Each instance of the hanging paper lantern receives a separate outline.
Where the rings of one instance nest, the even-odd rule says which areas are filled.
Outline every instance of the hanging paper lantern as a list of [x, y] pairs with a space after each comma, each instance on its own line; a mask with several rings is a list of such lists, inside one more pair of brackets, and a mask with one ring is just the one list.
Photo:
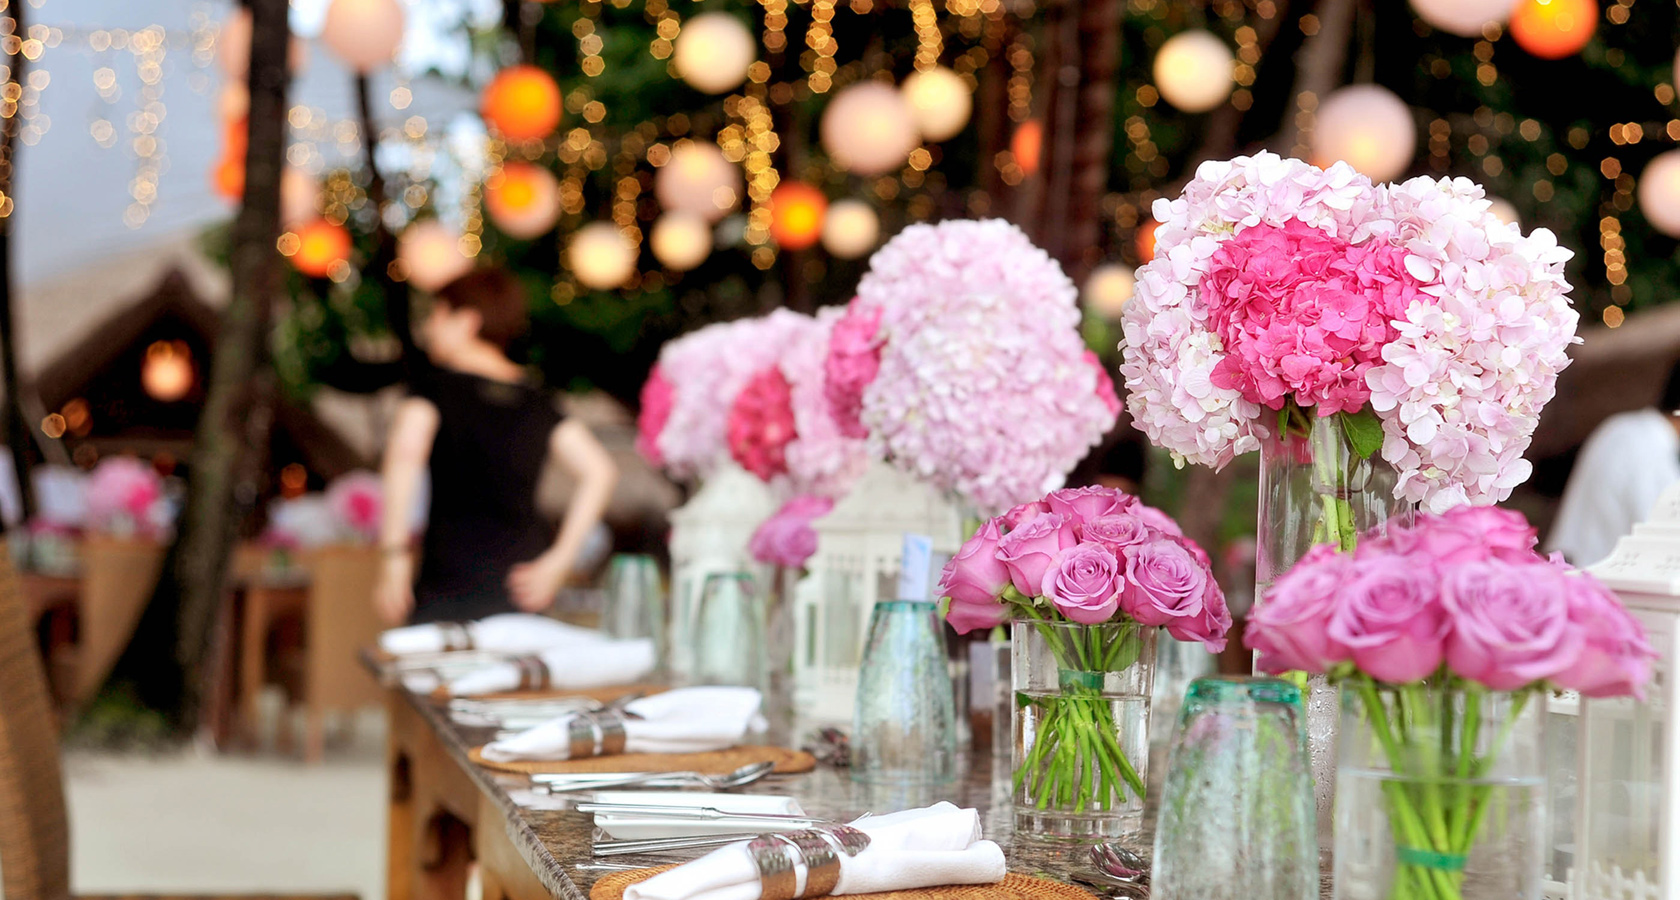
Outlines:
[[1132, 296], [1135, 286], [1135, 273], [1132, 268], [1116, 263], [1106, 263], [1096, 267], [1085, 280], [1082, 293], [1085, 306], [1106, 319], [1115, 320], [1119, 318], [1125, 304]]
[[421, 291], [432, 292], [467, 273], [473, 268], [473, 260], [461, 253], [460, 234], [436, 220], [416, 221], [405, 229], [398, 241], [398, 258], [402, 263], [409, 282]]
[[1680, 150], [1671, 150], [1655, 156], [1638, 176], [1637, 197], [1641, 212], [1654, 228], [1669, 236], [1680, 237]]
[[1043, 135], [1042, 121], [1036, 119], [1029, 119], [1018, 125], [1011, 139], [1011, 151], [1019, 167], [1025, 175], [1031, 176], [1037, 172], [1041, 163]]
[[1156, 233], [1160, 223], [1151, 218], [1140, 225], [1135, 235], [1135, 247], [1140, 263], [1146, 263], [1154, 259], [1156, 247]]
[[1331, 93], [1319, 106], [1312, 138], [1312, 162], [1323, 167], [1342, 160], [1375, 181], [1389, 181], [1403, 174], [1412, 161], [1417, 141], [1415, 124], [1409, 107], [1394, 93], [1377, 85], [1363, 84], [1341, 88]]
[[347, 262], [351, 251], [352, 243], [350, 234], [345, 227], [318, 218], [295, 229], [290, 233], [296, 238], [295, 248], [290, 256], [293, 266], [303, 274], [313, 277], [328, 277], [336, 266]]
[[1511, 202], [1503, 198], [1496, 197], [1491, 199], [1490, 212], [1501, 222], [1507, 224], [1520, 224], [1520, 217], [1517, 209]]
[[281, 224], [287, 227], [311, 220], [320, 214], [321, 185], [314, 175], [295, 166], [287, 166], [282, 173], [280, 187]]
[[481, 115], [488, 126], [510, 141], [540, 140], [553, 133], [561, 121], [562, 101], [559, 86], [547, 72], [532, 65], [516, 65], [502, 69], [484, 89], [481, 100]]
[[710, 255], [713, 245], [711, 226], [703, 217], [687, 211], [671, 211], [660, 215], [653, 225], [650, 237], [651, 248], [654, 255], [664, 266], [677, 271], [686, 271], [697, 266]]
[[214, 166], [211, 173], [212, 186], [215, 193], [228, 201], [238, 201], [242, 198], [245, 176], [244, 156], [224, 155], [223, 159]]
[[390, 63], [402, 39], [404, 28], [404, 12], [398, 0], [330, 0], [320, 38], [334, 54], [352, 70], [365, 73]]
[[828, 203], [826, 196], [818, 189], [802, 182], [784, 181], [772, 192], [770, 200], [771, 219], [770, 232], [777, 245], [786, 250], [799, 250], [811, 247], [820, 239]]
[[1411, 0], [1411, 4], [1418, 17], [1433, 28], [1464, 37], [1482, 37], [1486, 25], [1503, 23], [1510, 19], [1515, 0]]
[[666, 210], [692, 213], [710, 221], [715, 221], [737, 207], [742, 191], [742, 178], [739, 168], [728, 161], [715, 143], [691, 140], [677, 143], [672, 149], [669, 159], [655, 172], [654, 192], [658, 201]]
[[1511, 12], [1510, 34], [1517, 44], [1532, 55], [1544, 59], [1559, 59], [1576, 54], [1590, 41], [1596, 29], [1599, 12], [1597, 0], [1520, 0]]
[[825, 249], [834, 256], [843, 259], [857, 259], [869, 253], [877, 245], [880, 229], [878, 216], [873, 208], [862, 200], [844, 199], [829, 206], [823, 221], [821, 232], [821, 240]]
[[820, 121], [820, 141], [838, 168], [863, 176], [883, 175], [901, 166], [918, 143], [918, 130], [910, 106], [898, 90], [880, 82], [869, 81], [852, 85], [837, 92], [825, 108]]
[[567, 262], [578, 282], [586, 287], [602, 290], [615, 288], [623, 284], [635, 269], [637, 249], [618, 227], [609, 222], [596, 222], [584, 226], [574, 233], [567, 249]]
[[972, 112], [972, 91], [962, 77], [949, 68], [939, 66], [923, 71], [917, 71], [908, 76], [900, 87], [923, 139], [936, 142], [949, 139], [960, 133], [966, 125]]
[[695, 89], [712, 94], [723, 94], [743, 84], [756, 55], [756, 44], [751, 33], [740, 20], [726, 13], [713, 12], [697, 15], [683, 23], [674, 44], [671, 62], [677, 75]]
[[1207, 112], [1223, 104], [1230, 95], [1233, 85], [1234, 56], [1225, 42], [1207, 30], [1195, 29], [1178, 33], [1167, 40], [1157, 51], [1153, 65], [1154, 83], [1162, 98], [1180, 110], [1190, 113]]
[[[250, 10], [240, 7], [230, 14], [224, 21], [216, 38], [216, 57], [229, 83], [242, 82], [247, 75], [252, 34], [252, 22]], [[307, 49], [305, 44], [294, 35], [289, 40], [287, 65], [294, 75], [304, 70], [307, 64]]]
[[537, 165], [521, 162], [511, 162], [503, 165], [500, 172], [487, 179], [484, 192], [486, 210], [493, 223], [503, 232], [514, 238], [528, 240], [550, 231], [559, 219], [559, 184], [551, 172]]
[[217, 112], [223, 120], [246, 119], [249, 108], [249, 93], [245, 82], [237, 80], [228, 80], [223, 86], [218, 96], [217, 105]]

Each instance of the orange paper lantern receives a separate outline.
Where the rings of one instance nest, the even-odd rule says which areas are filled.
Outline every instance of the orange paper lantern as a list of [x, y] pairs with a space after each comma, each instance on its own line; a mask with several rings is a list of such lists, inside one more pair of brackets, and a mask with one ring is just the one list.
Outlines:
[[1028, 119], [1017, 126], [1011, 141], [1011, 151], [1023, 173], [1030, 176], [1036, 173], [1039, 169], [1041, 161], [1043, 136], [1043, 123], [1036, 119]]
[[489, 216], [499, 229], [515, 239], [529, 240], [552, 230], [560, 215], [558, 182], [548, 169], [528, 163], [514, 162], [506, 164], [485, 183], [485, 205]]
[[1154, 259], [1156, 248], [1156, 233], [1160, 223], [1151, 219], [1139, 226], [1135, 239], [1137, 252], [1140, 263], [1146, 263]]
[[1509, 28], [1513, 40], [1530, 54], [1543, 59], [1559, 59], [1573, 55], [1582, 50], [1595, 33], [1599, 11], [1596, 0], [1519, 0], [1512, 12]]
[[562, 102], [560, 89], [552, 77], [541, 69], [530, 65], [515, 65], [501, 70], [485, 88], [481, 100], [481, 114], [486, 124], [508, 140], [521, 141], [542, 139], [553, 133], [561, 122]]
[[212, 187], [216, 194], [230, 201], [238, 201], [242, 198], [245, 176], [244, 158], [227, 155], [212, 169], [211, 176]]
[[816, 188], [806, 183], [789, 181], [781, 184], [772, 192], [770, 200], [771, 220], [770, 235], [781, 248], [789, 250], [801, 250], [812, 246], [820, 239], [828, 202], [826, 196]]
[[290, 255], [293, 266], [303, 274], [313, 277], [327, 277], [338, 264], [347, 262], [351, 251], [351, 235], [344, 226], [334, 224], [324, 219], [317, 219], [295, 229], [292, 233], [296, 239], [295, 251]]

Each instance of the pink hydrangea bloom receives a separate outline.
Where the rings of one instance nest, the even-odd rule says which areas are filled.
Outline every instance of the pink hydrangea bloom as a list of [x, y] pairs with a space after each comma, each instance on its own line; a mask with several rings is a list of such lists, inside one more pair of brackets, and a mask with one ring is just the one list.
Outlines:
[[674, 388], [665, 377], [662, 367], [656, 364], [652, 369], [640, 393], [640, 411], [638, 415], [636, 447], [645, 459], [655, 466], [664, 466], [664, 460], [658, 445], [658, 439], [670, 416], [674, 401]]
[[796, 437], [790, 386], [779, 367], [772, 365], [749, 379], [731, 405], [726, 430], [731, 456], [746, 470], [766, 481], [787, 472], [785, 448]]
[[379, 537], [383, 507], [381, 478], [377, 473], [362, 470], [345, 473], [328, 485], [325, 498], [337, 528], [345, 537], [375, 542]]
[[133, 457], [117, 455], [104, 458], [93, 469], [86, 486], [86, 527], [91, 532], [157, 538], [164, 527], [157, 521], [162, 495], [162, 480], [152, 466]]
[[828, 354], [832, 336], [846, 312], [846, 307], [826, 307], [818, 311], [814, 327], [802, 330], [788, 345], [779, 362], [780, 370], [790, 386], [796, 435], [785, 449], [786, 467], [796, 493], [838, 498], [848, 492], [862, 476], [868, 464], [867, 445], [862, 435], [852, 436], [845, 433], [833, 414], [827, 387]]
[[825, 394], [831, 414], [843, 436], [858, 439], [867, 438], [867, 430], [860, 421], [864, 390], [876, 377], [879, 371], [882, 341], [879, 332], [883, 310], [877, 307], [865, 308], [855, 298], [838, 321], [834, 323], [825, 360]]
[[1112, 416], [1117, 417], [1122, 409], [1122, 405], [1115, 388], [1113, 380], [1100, 358], [1094, 351], [1087, 349], [1084, 355], [1085, 362], [1090, 366], [1096, 374], [1096, 392], [1099, 399]]

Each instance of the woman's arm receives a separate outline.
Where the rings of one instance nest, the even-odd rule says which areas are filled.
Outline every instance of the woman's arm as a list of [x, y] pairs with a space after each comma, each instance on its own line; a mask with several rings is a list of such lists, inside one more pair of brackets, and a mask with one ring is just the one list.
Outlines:
[[605, 513], [618, 478], [618, 470], [610, 455], [583, 423], [569, 418], [556, 427], [550, 439], [550, 452], [576, 480], [577, 486], [568, 505], [561, 528], [553, 546], [535, 560], [515, 566], [506, 579], [514, 604], [527, 612], [541, 611], [551, 604], [589, 534]]
[[387, 625], [396, 626], [404, 623], [413, 607], [413, 556], [410, 544], [410, 525], [421, 473], [428, 463], [439, 422], [438, 410], [429, 401], [413, 397], [403, 400], [396, 412], [388, 438], [382, 466], [383, 502], [380, 543], [382, 564], [374, 599], [377, 612]]

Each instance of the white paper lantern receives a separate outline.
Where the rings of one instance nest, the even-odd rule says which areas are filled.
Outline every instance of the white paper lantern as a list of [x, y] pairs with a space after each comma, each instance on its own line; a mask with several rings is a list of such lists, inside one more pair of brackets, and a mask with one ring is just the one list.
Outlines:
[[1320, 105], [1314, 127], [1312, 162], [1325, 167], [1339, 159], [1375, 181], [1389, 181], [1403, 174], [1411, 162], [1416, 148], [1416, 127], [1409, 107], [1394, 93], [1377, 85], [1363, 84], [1341, 88], [1331, 93]]
[[1637, 196], [1641, 212], [1654, 228], [1669, 236], [1680, 237], [1680, 150], [1670, 150], [1653, 158], [1638, 177]]
[[[252, 34], [252, 19], [249, 9], [241, 7], [230, 14], [222, 24], [215, 46], [218, 63], [230, 81], [242, 81], [247, 76]], [[293, 35], [288, 44], [288, 68], [294, 75], [304, 70], [307, 63], [307, 47]]]
[[333, 0], [328, 8], [320, 37], [330, 50], [352, 70], [364, 73], [389, 64], [401, 42], [404, 29], [404, 12], [398, 0]]
[[568, 247], [567, 261], [579, 283], [589, 288], [603, 290], [615, 288], [623, 284], [635, 269], [637, 249], [614, 224], [603, 222], [596, 222], [581, 227], [573, 236]]
[[738, 167], [728, 161], [715, 143], [702, 141], [683, 141], [673, 147], [668, 161], [655, 172], [654, 194], [665, 210], [685, 212], [700, 216], [707, 221], [716, 221], [738, 206], [742, 191], [742, 176]]
[[403, 263], [409, 282], [421, 291], [432, 292], [467, 273], [473, 268], [473, 260], [461, 253], [460, 234], [436, 220], [426, 220], [413, 223], [402, 233], [398, 245], [398, 259]]
[[873, 208], [865, 202], [854, 199], [839, 200], [829, 206], [823, 223], [821, 241], [825, 249], [833, 256], [844, 259], [856, 259], [869, 253], [878, 243], [880, 229], [878, 216]]
[[739, 19], [726, 13], [714, 12], [700, 14], [683, 23], [674, 44], [671, 62], [678, 76], [695, 89], [712, 94], [721, 94], [734, 89], [743, 83], [756, 56], [756, 44], [751, 33]]
[[1224, 103], [1232, 90], [1234, 57], [1228, 45], [1221, 39], [1206, 30], [1194, 29], [1177, 34], [1167, 40], [1157, 51], [1153, 66], [1153, 78], [1160, 95], [1175, 107], [1185, 112], [1198, 113], [1210, 111]]
[[901, 166], [918, 143], [918, 130], [912, 110], [899, 91], [884, 83], [870, 81], [852, 85], [837, 92], [823, 112], [820, 124], [820, 140], [825, 150], [839, 168], [864, 176], [883, 175]]
[[1481, 37], [1487, 24], [1502, 24], [1510, 18], [1516, 0], [1411, 0], [1411, 4], [1418, 17], [1434, 28], [1464, 37]]
[[972, 111], [972, 93], [967, 83], [953, 70], [942, 66], [911, 73], [900, 88], [911, 110], [921, 134], [925, 140], [938, 142], [954, 137], [966, 126]]
[[1083, 286], [1083, 297], [1085, 306], [1106, 319], [1115, 320], [1119, 318], [1126, 303], [1132, 297], [1135, 287], [1135, 271], [1129, 267], [1116, 263], [1106, 263], [1096, 267], [1087, 278]]
[[318, 178], [313, 174], [294, 166], [287, 166], [283, 171], [280, 184], [281, 225], [288, 227], [310, 221], [320, 214], [321, 185]]
[[1502, 223], [1520, 225], [1520, 216], [1516, 207], [1509, 201], [1503, 198], [1496, 197], [1491, 199], [1490, 212]]
[[705, 218], [687, 211], [670, 211], [659, 216], [652, 226], [650, 238], [651, 249], [656, 259], [672, 270], [685, 271], [696, 267], [710, 255], [714, 243], [710, 225]]

